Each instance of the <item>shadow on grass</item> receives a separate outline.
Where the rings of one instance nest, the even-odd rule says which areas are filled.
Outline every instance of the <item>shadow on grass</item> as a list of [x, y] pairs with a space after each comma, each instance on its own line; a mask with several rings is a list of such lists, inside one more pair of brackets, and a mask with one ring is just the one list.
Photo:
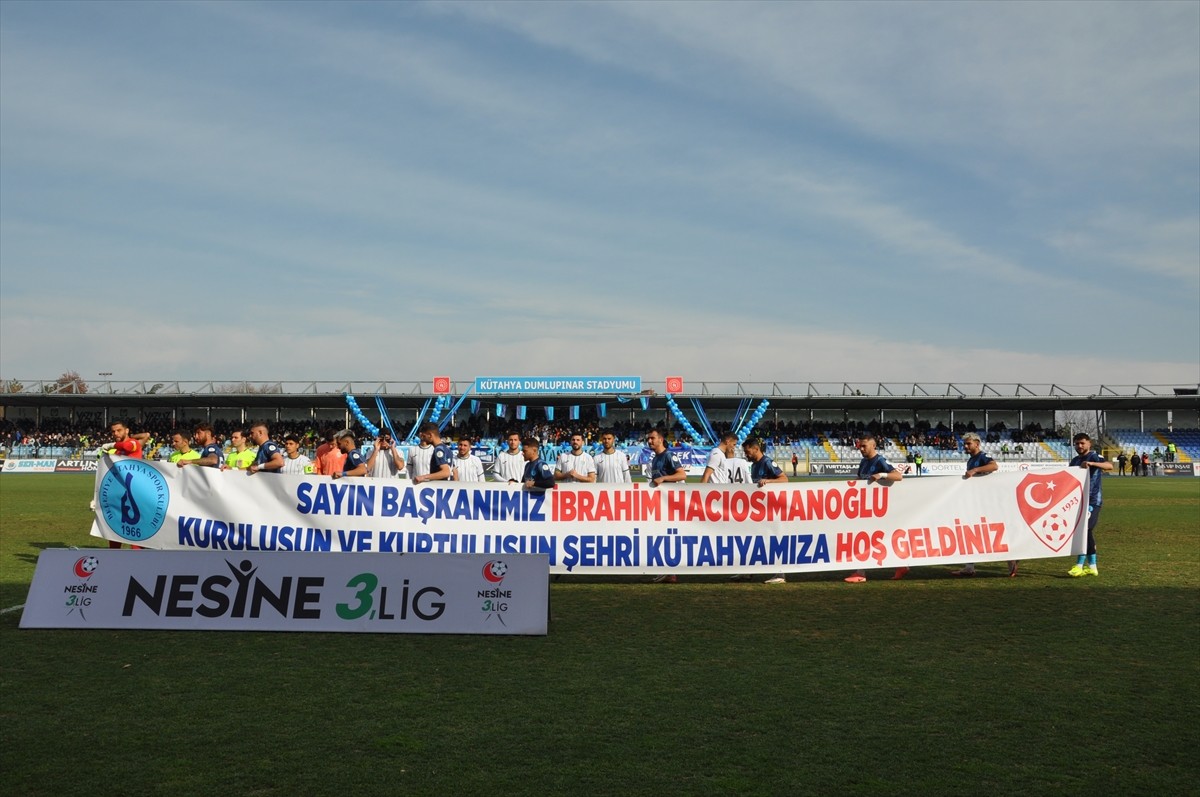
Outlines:
[[[1193, 713], [1200, 705], [1196, 590], [1184, 586], [1140, 588], [1064, 582], [1055, 577], [963, 582], [939, 578], [910, 583], [743, 585], [565, 584], [552, 588], [555, 619], [547, 638], [382, 635], [16, 631], [13, 617], [0, 618], [4, 635], [2, 764], [12, 793], [59, 794], [71, 788], [77, 770], [142, 793], [554, 794], [721, 793], [756, 794], [887, 793], [1187, 793], [1200, 776], [1191, 754], [1200, 743]], [[130, 731], [155, 740], [153, 755], [126, 757], [112, 753]], [[67, 725], [76, 728], [71, 768], [46, 764]], [[78, 706], [93, 705], [101, 692], [106, 710], [75, 724]]]

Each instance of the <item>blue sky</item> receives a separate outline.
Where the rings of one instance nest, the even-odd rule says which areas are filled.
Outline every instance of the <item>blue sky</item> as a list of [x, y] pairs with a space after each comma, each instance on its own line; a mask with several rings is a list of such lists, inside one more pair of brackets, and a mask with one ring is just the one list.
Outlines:
[[0, 378], [53, 378], [68, 369], [122, 379], [401, 380], [500, 374], [682, 374], [688, 381], [910, 381], [1194, 384], [1200, 381], [1200, 10], [1199, 3], [266, 3], [4, 2], [0, 6]]

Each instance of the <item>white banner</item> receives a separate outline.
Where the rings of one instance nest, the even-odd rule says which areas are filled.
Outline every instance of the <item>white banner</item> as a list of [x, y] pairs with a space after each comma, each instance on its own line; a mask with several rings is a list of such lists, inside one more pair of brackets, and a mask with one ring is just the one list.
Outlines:
[[548, 567], [544, 556], [365, 556], [353, 554], [293, 555], [274, 553], [47, 549], [40, 554], [20, 624], [22, 628], [91, 628], [485, 634], [547, 634], [548, 611]]
[[543, 494], [506, 484], [423, 484], [381, 479], [331, 479], [321, 476], [259, 474], [104, 458], [97, 476], [95, 535], [152, 548], [233, 551], [331, 551], [405, 553], [546, 554], [551, 573], [766, 573], [1042, 558], [1082, 553], [1088, 471], [1078, 468], [1027, 474], [996, 473], [970, 479], [914, 478], [889, 486], [854, 481], [800, 482], [764, 486], [682, 484], [675, 486], [564, 484]]

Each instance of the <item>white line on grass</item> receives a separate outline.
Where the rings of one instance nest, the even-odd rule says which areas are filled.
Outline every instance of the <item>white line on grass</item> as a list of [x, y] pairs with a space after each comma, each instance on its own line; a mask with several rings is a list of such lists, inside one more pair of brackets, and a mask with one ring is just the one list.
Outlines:
[[21, 604], [0, 610], [0, 615], [4, 615], [24, 608], [24, 604]]

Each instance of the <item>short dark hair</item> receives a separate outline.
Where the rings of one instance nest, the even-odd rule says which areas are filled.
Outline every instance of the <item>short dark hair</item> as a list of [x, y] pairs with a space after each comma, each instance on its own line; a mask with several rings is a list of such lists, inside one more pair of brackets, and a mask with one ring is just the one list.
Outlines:
[[1090, 436], [1085, 433], [1081, 432], [1073, 436], [1073, 442], [1078, 442], [1082, 440], [1086, 440], [1091, 442]]
[[730, 440], [737, 440], [737, 436], [734, 432], [730, 431], [726, 432], [719, 437], [719, 442], [724, 442]]
[[200, 422], [193, 427], [193, 434], [205, 431], [211, 434], [215, 432], [211, 424], [207, 422]]
[[184, 439], [185, 441], [189, 439], [189, 436], [185, 430], [181, 428], [176, 428], [171, 431], [168, 436], [169, 438], [178, 435]]
[[437, 423], [430, 421], [425, 421], [418, 429], [418, 433], [436, 432], [440, 433], [440, 428]]
[[522, 438], [521, 444], [523, 448], [531, 447], [540, 449], [541, 445], [539, 441], [535, 438], [530, 437]]
[[755, 448], [763, 451], [763, 441], [757, 437], [749, 437], [744, 441], [743, 446]]
[[283, 438], [285, 442], [291, 441], [299, 444], [300, 442], [299, 438], [293, 433], [288, 433]]

